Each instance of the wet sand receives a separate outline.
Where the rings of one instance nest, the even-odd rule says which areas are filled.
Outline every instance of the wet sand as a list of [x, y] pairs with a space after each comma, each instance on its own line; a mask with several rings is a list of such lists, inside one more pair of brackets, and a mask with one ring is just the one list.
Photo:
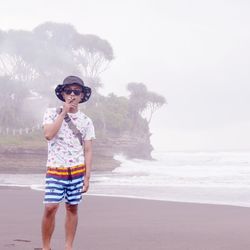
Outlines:
[[[78, 230], [75, 241], [75, 250], [172, 250], [245, 250], [250, 249], [250, 239], [249, 235], [250, 227], [250, 208], [227, 206], [195, 204], [122, 198], [90, 196], [85, 196], [79, 208], [79, 221]], [[0, 223], [0, 249], [35, 250], [41, 249], [40, 225], [43, 209], [42, 198], [43, 200], [43, 192], [33, 191], [29, 189], [7, 188], [1, 188], [0, 192], [2, 199], [1, 204]], [[62, 203], [58, 212], [57, 217], [56, 229], [53, 236], [52, 250], [63, 250], [64, 236], [64, 204]]]

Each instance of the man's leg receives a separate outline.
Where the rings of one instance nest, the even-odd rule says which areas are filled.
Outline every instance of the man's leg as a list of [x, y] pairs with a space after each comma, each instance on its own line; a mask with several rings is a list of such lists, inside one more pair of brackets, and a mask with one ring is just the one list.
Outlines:
[[78, 220], [78, 205], [75, 205], [65, 204], [66, 209], [66, 213], [65, 230], [65, 240], [66, 238], [65, 246], [65, 250], [72, 250], [73, 248], [73, 243], [76, 231]]
[[44, 212], [42, 222], [42, 236], [43, 246], [43, 250], [50, 250], [50, 243], [51, 239], [55, 226], [55, 217], [59, 204], [45, 204]]

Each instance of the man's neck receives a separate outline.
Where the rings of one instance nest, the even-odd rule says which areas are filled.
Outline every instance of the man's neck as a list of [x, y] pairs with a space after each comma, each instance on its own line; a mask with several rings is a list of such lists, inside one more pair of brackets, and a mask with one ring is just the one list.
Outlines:
[[77, 113], [78, 111], [78, 107], [74, 108], [73, 110], [73, 108], [69, 110], [69, 113]]

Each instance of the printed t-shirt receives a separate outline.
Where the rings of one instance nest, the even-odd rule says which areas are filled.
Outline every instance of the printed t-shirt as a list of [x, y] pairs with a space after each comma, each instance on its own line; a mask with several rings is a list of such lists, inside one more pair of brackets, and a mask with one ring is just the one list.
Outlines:
[[[80, 143], [78, 138], [74, 135], [72, 131], [67, 124], [64, 120], [57, 134], [50, 140], [48, 140], [48, 157], [46, 167], [70, 167], [82, 164], [84, 164], [84, 156], [83, 147]], [[75, 113], [68, 113], [68, 114], [72, 121], [80, 131], [83, 137], [83, 141], [95, 139], [95, 132], [92, 120], [79, 110]], [[52, 124], [55, 120], [58, 115], [56, 109], [57, 108], [48, 108], [45, 113], [43, 119], [43, 125], [48, 124]]]

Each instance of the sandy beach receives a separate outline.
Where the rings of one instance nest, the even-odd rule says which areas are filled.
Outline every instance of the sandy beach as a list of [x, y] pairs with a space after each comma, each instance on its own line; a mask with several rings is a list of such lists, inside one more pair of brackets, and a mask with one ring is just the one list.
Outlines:
[[[171, 202], [109, 197], [91, 196], [85, 196], [84, 200], [79, 209], [79, 219], [78, 232], [75, 241], [75, 250], [164, 250], [243, 250], [250, 249], [250, 239], [249, 235], [250, 221], [250, 209], [241, 207], [226, 206]], [[43, 208], [42, 200], [43, 198], [43, 192], [35, 191], [28, 189], [6, 188], [0, 188], [1, 197], [5, 197], [1, 204], [1, 208], [0, 219], [1, 223], [0, 230], [0, 249], [37, 250], [41, 248], [40, 229], [40, 224]], [[52, 246], [54, 250], [63, 250], [64, 228], [64, 211], [62, 203], [57, 216], [57, 223]]]

